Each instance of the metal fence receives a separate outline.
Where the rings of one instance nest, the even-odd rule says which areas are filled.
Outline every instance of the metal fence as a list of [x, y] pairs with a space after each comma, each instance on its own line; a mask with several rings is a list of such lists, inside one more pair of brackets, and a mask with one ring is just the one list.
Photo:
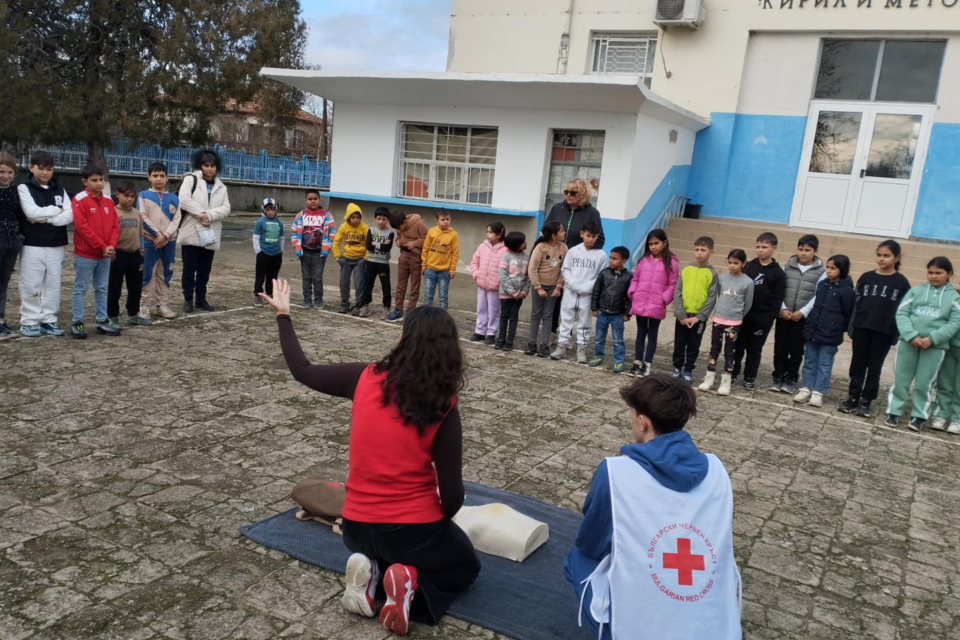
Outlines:
[[[265, 151], [255, 154], [229, 150], [216, 144], [215, 149], [220, 156], [222, 167], [220, 177], [223, 181], [320, 188], [330, 188], [330, 166], [328, 161], [314, 161], [305, 156], [300, 158], [285, 156], [271, 155]], [[165, 149], [157, 145], [135, 145], [122, 141], [114, 141], [105, 152], [109, 173], [116, 174], [144, 176], [150, 163], [160, 161], [167, 165], [169, 175], [174, 177], [183, 175], [190, 170], [190, 158], [194, 148], [182, 147]], [[79, 171], [87, 162], [87, 145], [82, 143], [39, 147], [53, 154], [58, 169]], [[21, 166], [26, 166], [29, 155], [26, 151], [20, 158]]]

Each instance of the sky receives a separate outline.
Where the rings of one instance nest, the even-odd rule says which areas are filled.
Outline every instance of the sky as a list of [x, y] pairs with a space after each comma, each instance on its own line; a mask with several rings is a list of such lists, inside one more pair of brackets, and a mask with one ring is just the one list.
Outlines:
[[326, 71], [444, 71], [446, 67], [448, 35], [452, 0], [301, 0], [303, 17], [309, 29], [305, 58], [308, 64], [319, 65]]

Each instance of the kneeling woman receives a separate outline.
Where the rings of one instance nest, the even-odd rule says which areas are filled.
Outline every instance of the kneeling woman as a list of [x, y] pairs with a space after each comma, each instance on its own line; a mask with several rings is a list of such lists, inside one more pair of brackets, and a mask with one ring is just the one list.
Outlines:
[[273, 298], [260, 294], [276, 311], [282, 351], [295, 380], [321, 393], [353, 400], [343, 531], [344, 543], [353, 554], [348, 561], [343, 605], [348, 611], [369, 617], [376, 615], [374, 600], [382, 569], [387, 602], [380, 612], [380, 621], [387, 630], [405, 636], [410, 619], [434, 625], [449, 607], [456, 595], [470, 586], [480, 571], [480, 563], [468, 536], [451, 520], [463, 504], [461, 419], [455, 403], [463, 382], [463, 359], [454, 320], [438, 307], [421, 306], [406, 316], [399, 342], [379, 363], [310, 364], [302, 350], [290, 319], [290, 286], [284, 279], [275, 282]]

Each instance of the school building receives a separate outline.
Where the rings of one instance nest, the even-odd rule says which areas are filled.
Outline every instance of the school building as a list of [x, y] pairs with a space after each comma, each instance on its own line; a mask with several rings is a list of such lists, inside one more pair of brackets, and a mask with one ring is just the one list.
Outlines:
[[870, 247], [876, 236], [960, 241], [960, 0], [483, 0], [453, 0], [447, 73], [346, 73], [265, 69], [263, 74], [337, 102], [330, 195], [336, 210], [352, 200], [431, 215], [438, 205], [458, 211], [453, 226], [467, 230], [469, 246], [480, 241], [486, 221], [500, 218], [509, 226], [533, 233], [572, 175], [594, 180], [608, 248], [621, 243], [634, 251], [650, 228], [679, 214], [685, 202], [701, 205], [701, 228], [736, 239], [747, 238], [755, 226], [779, 230], [789, 239], [808, 229], [832, 234], [838, 247], [850, 233], [865, 237], [856, 246]]

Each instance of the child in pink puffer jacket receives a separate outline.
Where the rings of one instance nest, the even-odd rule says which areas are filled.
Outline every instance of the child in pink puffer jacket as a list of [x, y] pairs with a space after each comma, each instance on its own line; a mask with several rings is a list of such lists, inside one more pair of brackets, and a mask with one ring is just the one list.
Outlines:
[[501, 222], [493, 222], [487, 228], [485, 241], [479, 245], [470, 262], [470, 273], [478, 287], [477, 304], [477, 317], [475, 331], [471, 338], [472, 342], [484, 342], [488, 345], [494, 345], [499, 322], [500, 310], [498, 268], [501, 258], [507, 249], [503, 242], [505, 227]]
[[656, 350], [658, 332], [660, 323], [666, 316], [666, 308], [673, 300], [675, 287], [679, 276], [678, 259], [669, 249], [669, 242], [663, 229], [654, 229], [648, 234], [643, 255], [636, 266], [628, 294], [631, 304], [630, 315], [635, 316], [637, 323], [637, 334], [634, 363], [628, 375], [644, 377], [650, 373], [652, 360]]

